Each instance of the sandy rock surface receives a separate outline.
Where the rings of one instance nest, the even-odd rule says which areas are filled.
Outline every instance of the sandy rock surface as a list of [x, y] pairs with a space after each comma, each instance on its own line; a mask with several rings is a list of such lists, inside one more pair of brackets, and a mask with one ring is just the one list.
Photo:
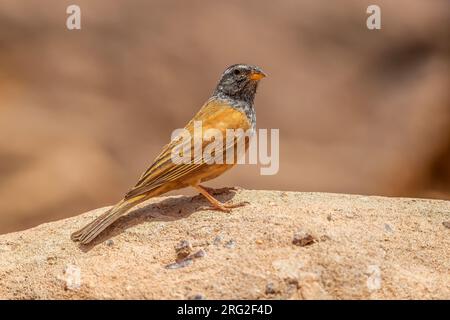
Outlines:
[[401, 298], [450, 299], [450, 201], [375, 197], [335, 194], [239, 190], [235, 192], [220, 192], [216, 196], [223, 201], [251, 201], [248, 206], [236, 209], [230, 214], [200, 209], [207, 203], [200, 197], [186, 197], [182, 196], [155, 198], [121, 219], [91, 246], [81, 247], [70, 240], [70, 234], [106, 210], [102, 208], [68, 219], [47, 223], [28, 230], [0, 236], [0, 299], [82, 299], [86, 298], [189, 299], [386, 299]]

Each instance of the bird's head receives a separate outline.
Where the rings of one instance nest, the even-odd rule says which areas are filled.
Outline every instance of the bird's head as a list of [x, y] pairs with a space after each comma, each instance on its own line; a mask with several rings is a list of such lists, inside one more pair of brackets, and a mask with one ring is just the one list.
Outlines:
[[258, 83], [263, 78], [267, 76], [259, 67], [243, 64], [236, 64], [229, 67], [224, 71], [218, 84], [214, 92], [214, 95], [219, 96], [223, 96], [234, 99], [246, 101], [252, 103], [255, 95]]

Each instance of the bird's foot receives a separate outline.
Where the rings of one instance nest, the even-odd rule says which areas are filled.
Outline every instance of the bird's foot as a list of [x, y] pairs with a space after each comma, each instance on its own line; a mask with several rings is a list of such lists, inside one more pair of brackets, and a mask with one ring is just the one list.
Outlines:
[[221, 202], [216, 199], [208, 192], [206, 188], [200, 185], [194, 185], [193, 187], [197, 189], [210, 203], [212, 206], [207, 207], [206, 211], [207, 210], [219, 210], [225, 212], [231, 212], [232, 207], [233, 208], [240, 207], [248, 203], [243, 202], [234, 204], [224, 203]]
[[222, 203], [218, 202], [211, 206], [203, 206], [199, 207], [199, 210], [206, 210], [221, 211], [229, 213], [231, 212], [231, 209], [245, 206], [246, 205], [251, 204], [247, 201], [242, 201], [244, 202], [234, 203], [235, 204], [229, 203]]

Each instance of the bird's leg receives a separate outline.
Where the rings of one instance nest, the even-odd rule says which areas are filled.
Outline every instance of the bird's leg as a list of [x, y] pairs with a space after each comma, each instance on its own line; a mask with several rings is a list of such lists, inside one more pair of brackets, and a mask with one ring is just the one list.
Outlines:
[[230, 187], [214, 188], [203, 186], [205, 185], [200, 185], [200, 187], [201, 187], [205, 190], [211, 195], [219, 195], [228, 193], [231, 191], [237, 191], [241, 188], [237, 187]]
[[218, 210], [226, 212], [230, 212], [232, 208], [241, 207], [249, 203], [247, 202], [243, 202], [235, 204], [225, 204], [219, 201], [209, 194], [207, 190], [203, 187], [200, 185], [193, 185], [193, 187], [197, 189], [212, 205], [212, 207], [207, 207], [204, 209], [211, 210]]

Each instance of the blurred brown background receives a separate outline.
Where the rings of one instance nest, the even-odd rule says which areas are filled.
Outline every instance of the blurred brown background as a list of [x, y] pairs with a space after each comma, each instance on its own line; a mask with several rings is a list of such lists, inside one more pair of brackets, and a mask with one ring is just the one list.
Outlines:
[[[78, 214], [84, 211], [116, 202], [130, 187], [169, 138], [172, 130], [183, 126], [209, 96], [222, 72], [228, 65], [241, 62], [259, 65], [270, 75], [261, 85], [256, 101], [259, 128], [280, 128], [280, 172], [274, 176], [260, 176], [258, 166], [239, 167], [212, 182], [210, 186], [240, 185], [245, 188], [336, 192], [450, 199], [449, 0], [350, 1], [199, 1], [115, 1], [3, 0], [0, 4], [0, 233], [22, 229], [44, 222]], [[71, 4], [80, 5], [82, 13], [82, 31], [66, 30], [66, 7]], [[371, 31], [366, 28], [366, 7], [377, 3], [382, 9], [382, 30]]]

